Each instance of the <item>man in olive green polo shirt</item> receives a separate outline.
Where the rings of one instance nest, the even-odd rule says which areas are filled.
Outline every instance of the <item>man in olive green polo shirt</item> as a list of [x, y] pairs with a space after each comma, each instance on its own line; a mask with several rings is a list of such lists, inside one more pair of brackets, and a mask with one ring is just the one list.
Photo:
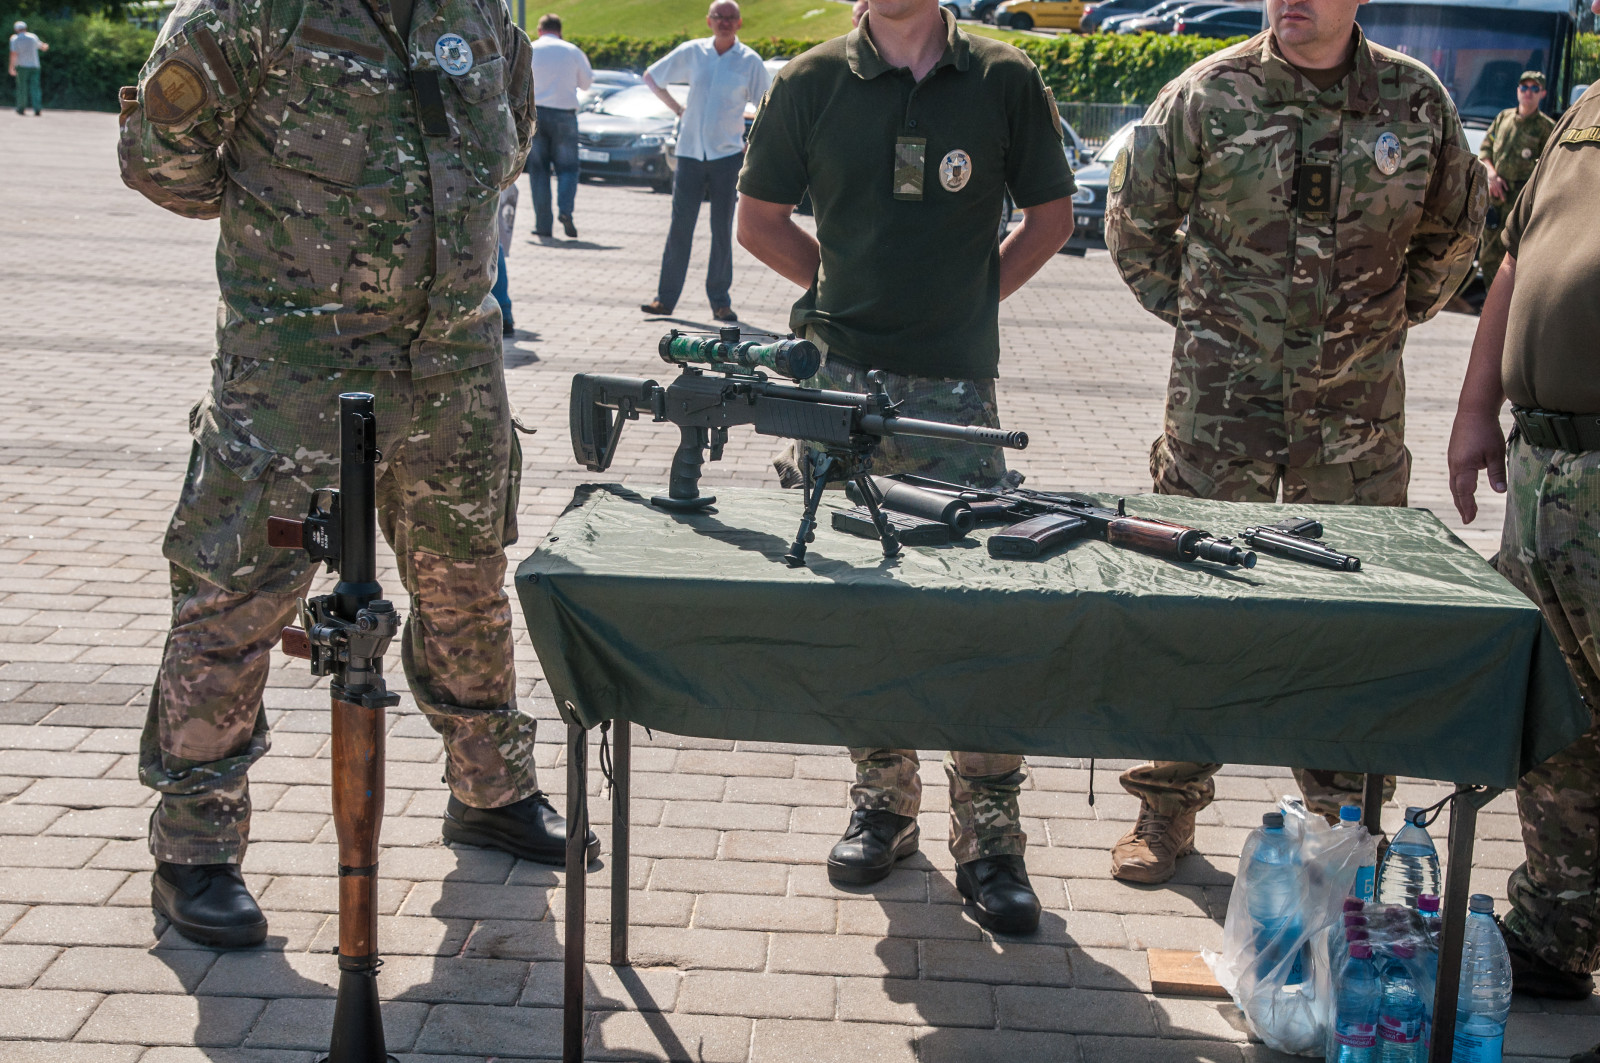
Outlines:
[[[1073, 178], [1065, 155], [1058, 112], [1033, 63], [1012, 46], [962, 33], [934, 0], [875, 0], [856, 30], [799, 56], [779, 73], [755, 121], [739, 182], [738, 238], [756, 257], [805, 290], [791, 314], [791, 327], [818, 343], [827, 356], [815, 386], [862, 391], [870, 370], [886, 371], [889, 390], [910, 416], [999, 427], [994, 395], [999, 353], [998, 306], [1058, 251], [1071, 233]], [[974, 903], [979, 923], [1000, 933], [1032, 933], [1040, 907], [1028, 881], [1017, 800], [1027, 769], [1020, 755], [955, 752], [945, 760], [951, 788], [951, 844], [960, 892]], [[917, 848], [920, 789], [915, 750], [853, 748], [856, 767], [851, 824], [827, 861], [832, 881], [857, 884], [877, 881]], [[875, 472], [915, 471], [982, 486], [1006, 474], [1001, 451], [921, 440], [887, 440], [875, 456]], [[1007, 188], [1024, 219], [1002, 242], [996, 238]], [[790, 212], [809, 189], [818, 238], [795, 226]], [[801, 475], [793, 452], [776, 463], [785, 482], [794, 485]]]

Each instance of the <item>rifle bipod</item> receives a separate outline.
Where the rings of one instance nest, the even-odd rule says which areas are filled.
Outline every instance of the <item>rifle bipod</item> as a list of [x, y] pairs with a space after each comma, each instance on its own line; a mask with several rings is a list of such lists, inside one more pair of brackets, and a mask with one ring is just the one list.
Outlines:
[[844, 469], [845, 460], [824, 450], [803, 447], [803, 469], [805, 476], [803, 487], [804, 507], [798, 532], [784, 560], [791, 568], [805, 566], [807, 545], [814, 540], [818, 509], [827, 483], [837, 481], [853, 481], [861, 493], [877, 532], [886, 559], [898, 556], [901, 550], [900, 541], [881, 509], [870, 482], [870, 460], [864, 454], [853, 455], [848, 471]]
[[332, 803], [339, 855], [339, 985], [329, 1052], [321, 1063], [383, 1063], [394, 1058], [387, 1053], [377, 990], [377, 869], [384, 787], [385, 708], [398, 703], [398, 696], [386, 690], [381, 659], [401, 620], [376, 580], [375, 466], [380, 459], [372, 394], [350, 392], [340, 396], [340, 488], [316, 493], [305, 521], [269, 517], [268, 540], [275, 547], [305, 550], [313, 562], [322, 561], [341, 576], [332, 593], [300, 602], [301, 627], [284, 627], [281, 641], [286, 654], [310, 660], [313, 676], [331, 675]]

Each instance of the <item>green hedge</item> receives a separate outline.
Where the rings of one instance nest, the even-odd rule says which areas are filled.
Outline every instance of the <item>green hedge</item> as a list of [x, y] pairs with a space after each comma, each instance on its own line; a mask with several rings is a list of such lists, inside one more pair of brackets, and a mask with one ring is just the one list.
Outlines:
[[1185, 35], [1121, 34], [1090, 34], [1086, 35], [1062, 35], [1052, 39], [1032, 38], [1019, 45], [1035, 62], [1058, 99], [1065, 102], [1149, 104], [1165, 84], [1195, 62], [1243, 38], [1225, 41]]
[[[672, 37], [648, 39], [619, 35], [589, 37], [576, 36], [567, 38], [583, 50], [594, 67], [640, 71], [690, 37], [681, 34]], [[817, 40], [770, 38], [740, 38], [763, 58], [792, 58], [822, 42]]]
[[[118, 87], [136, 82], [140, 70], [154, 45], [155, 31], [96, 16], [80, 16], [63, 22], [28, 18], [29, 28], [51, 47], [41, 58], [41, 80], [45, 109], [118, 110]], [[8, 77], [0, 79], [0, 106], [15, 107], [15, 79]]]
[[1600, 35], [1592, 34], [1579, 34], [1574, 49], [1573, 84], [1593, 84], [1600, 79]]

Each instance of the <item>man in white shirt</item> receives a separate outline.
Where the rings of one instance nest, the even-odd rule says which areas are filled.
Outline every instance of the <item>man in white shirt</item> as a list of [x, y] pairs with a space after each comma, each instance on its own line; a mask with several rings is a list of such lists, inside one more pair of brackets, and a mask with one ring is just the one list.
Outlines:
[[592, 85], [592, 68], [582, 49], [562, 39], [562, 21], [557, 14], [545, 14], [537, 24], [538, 35], [531, 48], [537, 118], [536, 131], [526, 163], [535, 218], [535, 236], [553, 237], [549, 175], [553, 168], [557, 183], [556, 204], [564, 234], [571, 240], [578, 236], [573, 217], [580, 162], [578, 156], [577, 93]]
[[[679, 117], [671, 223], [655, 300], [640, 307], [645, 314], [671, 315], [682, 291], [700, 204], [708, 195], [711, 202], [712, 243], [706, 289], [714, 317], [720, 321], [738, 321], [731, 306], [732, 234], [737, 182], [744, 155], [744, 113], [746, 105], [760, 103], [772, 79], [758, 54], [737, 40], [742, 21], [736, 0], [715, 0], [706, 17], [714, 36], [685, 42], [646, 69], [644, 81]], [[686, 105], [680, 105], [664, 86], [674, 83], [687, 83], [690, 89]]]
[[19, 115], [24, 114], [26, 104], [31, 101], [35, 116], [42, 114], [42, 97], [40, 83], [40, 54], [49, 50], [49, 46], [28, 30], [25, 21], [15, 21], [14, 32], [10, 39], [9, 60], [9, 74], [16, 79], [15, 108]]

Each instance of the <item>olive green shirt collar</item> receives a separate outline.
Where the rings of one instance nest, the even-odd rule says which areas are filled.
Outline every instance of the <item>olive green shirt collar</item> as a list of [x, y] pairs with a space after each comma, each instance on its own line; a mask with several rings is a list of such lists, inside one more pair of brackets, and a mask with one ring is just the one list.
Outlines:
[[[869, 12], [846, 37], [845, 50], [851, 71], [863, 80], [870, 80], [894, 69], [880, 54], [871, 38], [868, 28], [871, 16]], [[942, 55], [930, 72], [929, 76], [946, 66], [952, 66], [959, 71], [967, 71], [969, 64], [969, 45], [965, 34], [961, 33], [953, 16], [941, 7], [939, 12], [947, 28], [947, 45]]]
[[[1270, 103], [1283, 103], [1313, 99], [1323, 94], [1284, 58], [1276, 43], [1275, 35], [1269, 30], [1261, 35], [1259, 58]], [[1379, 76], [1369, 43], [1360, 27], [1356, 25], [1353, 30], [1355, 37], [1354, 68], [1342, 83], [1346, 96], [1346, 109], [1360, 113], [1371, 112], [1377, 108], [1379, 101]], [[1329, 92], [1337, 91], [1340, 86], [1334, 86]]]

